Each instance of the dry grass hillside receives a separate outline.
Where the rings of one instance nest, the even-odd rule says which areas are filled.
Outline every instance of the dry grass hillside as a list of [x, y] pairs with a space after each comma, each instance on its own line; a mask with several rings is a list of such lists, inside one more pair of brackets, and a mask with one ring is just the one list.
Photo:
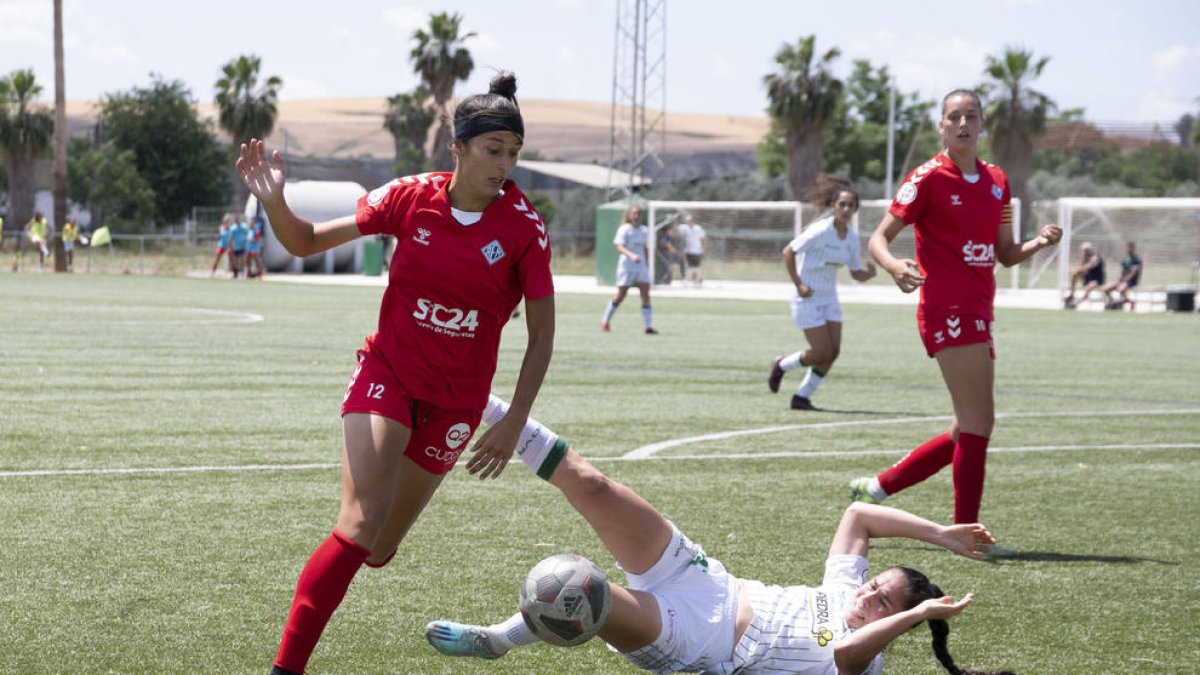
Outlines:
[[[268, 144], [294, 155], [341, 158], [392, 158], [392, 137], [381, 127], [386, 101], [382, 98], [338, 98], [284, 101], [279, 104], [279, 120]], [[549, 160], [607, 163], [609, 156], [611, 108], [607, 103], [532, 99], [521, 101], [527, 129], [526, 148]], [[671, 114], [666, 117], [667, 153], [675, 156], [732, 154], [753, 156], [754, 148], [769, 127], [766, 117], [744, 117], [691, 114]], [[94, 116], [94, 103], [89, 101], [68, 102], [68, 113], [73, 131], [89, 127]], [[201, 114], [211, 118], [214, 114], [212, 104], [199, 104]]]

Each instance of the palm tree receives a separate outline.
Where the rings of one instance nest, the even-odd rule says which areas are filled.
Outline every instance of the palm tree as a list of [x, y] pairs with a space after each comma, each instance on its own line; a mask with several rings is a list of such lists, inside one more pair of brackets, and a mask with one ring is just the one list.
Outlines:
[[10, 214], [19, 227], [23, 225], [33, 216], [35, 195], [34, 176], [35, 162], [49, 148], [54, 128], [54, 117], [52, 111], [33, 108], [33, 103], [43, 89], [36, 81], [33, 70], [16, 70], [0, 80], [0, 152], [3, 156], [9, 180]]
[[425, 150], [429, 129], [436, 116], [436, 108], [429, 103], [430, 91], [422, 85], [409, 93], [400, 93], [388, 98], [388, 106], [383, 125], [394, 137], [395, 153], [395, 173], [402, 175], [418, 172], [424, 169], [427, 158]]
[[431, 15], [428, 29], [419, 29], [412, 35], [417, 44], [409, 53], [414, 65], [414, 72], [420, 76], [432, 94], [438, 122], [431, 152], [434, 170], [449, 170], [453, 168], [453, 161], [449, 148], [451, 138], [450, 116], [447, 106], [452, 97], [455, 82], [469, 77], [474, 67], [473, 59], [462, 43], [476, 35], [473, 31], [460, 35], [462, 17], [458, 14], [443, 13]]
[[834, 47], [815, 60], [815, 36], [799, 38], [795, 45], [785, 44], [774, 56], [779, 69], [763, 77], [770, 99], [768, 110], [771, 117], [783, 130], [787, 150], [788, 166], [788, 181], [794, 197], [800, 200], [807, 188], [814, 184], [823, 167], [823, 134], [825, 127], [834, 119], [844, 87], [843, 82], [832, 75], [831, 64], [841, 53]]
[[[66, 116], [62, 0], [54, 0], [54, 50], [55, 72], [55, 112], [53, 173], [54, 223], [60, 229], [67, 220], [67, 127]], [[54, 250], [55, 272], [66, 272], [68, 267], [62, 237], [54, 237]]]
[[984, 112], [993, 157], [1008, 175], [1013, 196], [1021, 199], [1023, 228], [1031, 226], [1030, 216], [1032, 212], [1028, 197], [1028, 184], [1032, 169], [1034, 139], [1045, 131], [1047, 119], [1057, 107], [1047, 96], [1031, 88], [1031, 82], [1039, 77], [1050, 57], [1035, 58], [1032, 52], [1020, 48], [1008, 47], [1001, 56], [987, 56], [985, 74], [989, 79], [980, 86], [980, 93], [988, 100]]
[[[280, 77], [272, 76], [260, 85], [259, 78], [261, 59], [254, 55], [242, 55], [222, 66], [222, 76], [215, 84], [219, 126], [232, 136], [234, 149], [254, 138], [266, 138], [273, 130], [277, 117], [278, 90], [284, 85]], [[242, 205], [246, 198], [246, 189], [240, 181], [235, 181], [235, 204]]]

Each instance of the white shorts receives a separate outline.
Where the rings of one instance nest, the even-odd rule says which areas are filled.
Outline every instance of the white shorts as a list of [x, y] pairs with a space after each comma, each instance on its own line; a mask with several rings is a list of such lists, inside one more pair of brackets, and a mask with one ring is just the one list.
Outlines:
[[792, 298], [791, 310], [794, 323], [798, 329], [805, 330], [819, 327], [831, 322], [843, 322], [843, 317], [839, 301], [836, 296], [830, 298], [812, 299]]
[[659, 604], [662, 628], [658, 637], [649, 645], [622, 655], [640, 668], [658, 673], [685, 672], [699, 672], [730, 659], [733, 651], [738, 597], [738, 580], [727, 573], [721, 562], [707, 557], [701, 547], [693, 543], [674, 527], [671, 541], [661, 557], [650, 570], [642, 574], [627, 574], [628, 588], [652, 593]]
[[64, 241], [64, 252], [72, 252], [75, 246], [74, 242], [68, 241]]
[[616, 285], [620, 287], [628, 287], [650, 283], [650, 277], [647, 264], [644, 260], [637, 263], [632, 263], [629, 259], [622, 256], [617, 265]]

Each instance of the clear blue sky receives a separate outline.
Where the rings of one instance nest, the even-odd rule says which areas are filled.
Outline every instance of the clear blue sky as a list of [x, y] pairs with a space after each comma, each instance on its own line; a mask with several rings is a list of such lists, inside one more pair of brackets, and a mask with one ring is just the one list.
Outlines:
[[[772, 69], [774, 53], [785, 43], [815, 33], [818, 49], [840, 48], [837, 74], [846, 76], [855, 58], [890, 67], [901, 90], [936, 99], [952, 88], [979, 83], [986, 54], [999, 54], [1005, 46], [1020, 46], [1052, 59], [1035, 86], [1064, 108], [1085, 108], [1092, 121], [1171, 121], [1200, 109], [1200, 2], [1193, 0], [979, 0], [975, 2], [752, 0], [669, 0], [668, 5], [667, 108], [669, 112], [759, 115], [767, 103], [761, 77]], [[476, 73], [457, 93], [472, 93], [485, 87], [493, 68], [513, 69], [519, 76], [521, 97], [611, 101], [616, 0], [291, 1], [212, 0], [160, 3], [151, 11], [146, 0], [65, 0], [67, 98], [88, 100], [149, 83], [151, 71], [185, 82], [198, 100], [210, 101], [220, 65], [242, 53], [260, 54], [265, 73], [283, 77], [282, 99], [342, 96], [384, 96], [413, 88], [417, 82], [408, 60], [412, 30], [425, 23], [431, 10], [462, 13], [466, 28], [479, 34], [467, 43], [476, 60]], [[31, 67], [46, 89], [42, 100], [53, 102], [52, 5], [51, 0], [0, 0], [0, 74]]]

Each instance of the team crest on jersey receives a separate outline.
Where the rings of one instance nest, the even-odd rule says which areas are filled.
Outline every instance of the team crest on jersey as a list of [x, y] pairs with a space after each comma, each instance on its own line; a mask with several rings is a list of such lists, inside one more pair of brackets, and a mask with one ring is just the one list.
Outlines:
[[1001, 200], [1003, 196], [1003, 191], [998, 185], [994, 184], [991, 186], [991, 190], [993, 197], [997, 200]]
[[494, 264], [503, 258], [506, 254], [498, 240], [494, 240], [480, 249], [490, 266]]
[[907, 205], [913, 202], [916, 198], [918, 189], [915, 183], [910, 181], [903, 184], [897, 193], [896, 202], [902, 205]]

